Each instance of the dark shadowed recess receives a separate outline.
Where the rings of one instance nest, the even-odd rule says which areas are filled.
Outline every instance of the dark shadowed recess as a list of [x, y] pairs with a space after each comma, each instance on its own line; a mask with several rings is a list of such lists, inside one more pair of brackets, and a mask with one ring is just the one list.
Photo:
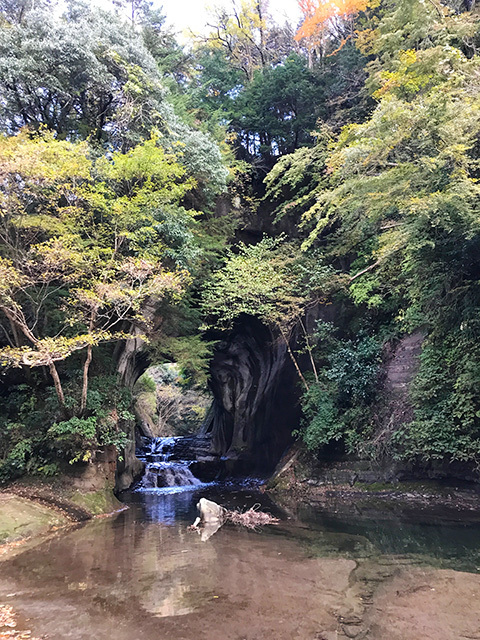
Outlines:
[[236, 474], [253, 473], [267, 473], [272, 470], [292, 440], [292, 431], [298, 424], [300, 416], [298, 379], [282, 338], [275, 337], [270, 330], [253, 317], [243, 316], [225, 341], [220, 344], [215, 353], [211, 366], [211, 380], [210, 384], [214, 399], [213, 406], [204, 428], [204, 433], [212, 434], [212, 453], [222, 458], [227, 473]]

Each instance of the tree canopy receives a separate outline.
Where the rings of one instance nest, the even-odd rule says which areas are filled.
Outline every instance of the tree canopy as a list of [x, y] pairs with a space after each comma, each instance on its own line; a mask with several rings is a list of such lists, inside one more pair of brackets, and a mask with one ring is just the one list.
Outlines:
[[[283, 340], [297, 372], [304, 418], [296, 433], [318, 455], [333, 443], [344, 452], [377, 457], [384, 455], [421, 464], [459, 460], [477, 464], [480, 453], [479, 255], [479, 18], [475, 7], [420, 0], [300, 1], [302, 24], [277, 24], [263, 0], [235, 1], [211, 12], [207, 33], [193, 35], [187, 46], [179, 45], [158, 8], [142, 0], [116, 3], [102, 10], [86, 4], [3, 0], [0, 5], [0, 355], [7, 409], [0, 419], [0, 475], [55, 471], [59, 460], [84, 461], [108, 443], [122, 448], [131, 415], [129, 393], [115, 375], [127, 344], [141, 345], [153, 358], [183, 361], [189, 380], [204, 379], [214, 341], [252, 315], [270, 328], [272, 339]], [[381, 372], [395, 343], [414, 331], [424, 336], [419, 366], [409, 393], [411, 415], [402, 419], [387, 417]], [[335, 321], [323, 321], [319, 309], [336, 309]]]

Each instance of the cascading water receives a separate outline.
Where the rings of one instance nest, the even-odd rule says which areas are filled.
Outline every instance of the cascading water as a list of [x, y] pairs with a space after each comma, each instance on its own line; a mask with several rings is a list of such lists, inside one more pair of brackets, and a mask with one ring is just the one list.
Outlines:
[[196, 486], [203, 483], [193, 475], [189, 468], [190, 461], [182, 460], [177, 458], [178, 451], [181, 451], [181, 445], [182, 437], [168, 437], [166, 438], [158, 438], [152, 439], [148, 445], [137, 452], [137, 457], [145, 461], [146, 465], [145, 475], [142, 479], [142, 488], [187, 487]]

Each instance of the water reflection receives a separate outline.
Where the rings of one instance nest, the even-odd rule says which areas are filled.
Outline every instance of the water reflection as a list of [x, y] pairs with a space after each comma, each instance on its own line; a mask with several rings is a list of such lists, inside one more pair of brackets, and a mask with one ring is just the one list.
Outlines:
[[200, 538], [202, 542], [206, 542], [224, 525], [223, 521], [219, 520], [212, 521], [208, 521], [201, 526], [195, 529]]
[[[434, 509], [420, 509], [413, 507], [391, 509], [379, 503], [362, 508], [354, 505], [336, 505], [335, 510], [303, 505], [296, 505], [295, 518], [309, 523], [309, 531], [338, 532], [345, 536], [343, 550], [347, 551], [346, 544], [356, 536], [369, 543], [372, 550], [377, 553], [396, 555], [407, 554], [425, 558], [425, 562], [446, 568], [472, 572], [477, 572], [480, 565], [480, 525], [477, 514], [468, 512], [456, 513]], [[321, 543], [317, 553], [324, 554], [324, 548]], [[316, 542], [313, 538], [311, 546], [316, 547]]]
[[[251, 491], [231, 492], [219, 486], [197, 491], [132, 493], [124, 495], [131, 508], [114, 517], [91, 522], [1, 564], [0, 600], [10, 593], [16, 593], [12, 603], [34, 621], [35, 635], [47, 634], [51, 640], [112, 640], [162, 639], [194, 640], [311, 640], [339, 633], [339, 620], [365, 618], [365, 595], [357, 585], [377, 585], [397, 567], [427, 565], [461, 568], [475, 572], [478, 565], [478, 524], [450, 523], [433, 527], [426, 523], [386, 517], [380, 510], [375, 518], [331, 512], [325, 509], [301, 509], [289, 516], [266, 498]], [[230, 525], [204, 530], [200, 536], [188, 530], [196, 515], [196, 504], [202, 494], [229, 508], [247, 508], [262, 500], [262, 508], [282, 517], [281, 525], [253, 532]]]
[[177, 487], [159, 490], [158, 489], [133, 492], [129, 493], [125, 492], [122, 499], [134, 509], [137, 518], [145, 522], [153, 522], [174, 525], [181, 521], [194, 520], [196, 513], [196, 503], [198, 499], [206, 490], [206, 486], [202, 485], [201, 487], [193, 489], [190, 487]]

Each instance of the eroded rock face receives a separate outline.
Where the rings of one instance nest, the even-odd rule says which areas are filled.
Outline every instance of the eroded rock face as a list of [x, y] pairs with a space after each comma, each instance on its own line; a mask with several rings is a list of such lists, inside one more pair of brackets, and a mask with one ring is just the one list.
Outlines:
[[299, 423], [299, 392], [298, 381], [284, 341], [273, 336], [269, 329], [253, 318], [244, 318], [225, 343], [216, 351], [211, 367], [211, 388], [214, 400], [210, 417], [205, 426], [205, 432], [212, 434], [212, 453], [224, 457], [227, 472], [237, 473], [271, 471], [284, 451], [292, 442], [291, 432]]

